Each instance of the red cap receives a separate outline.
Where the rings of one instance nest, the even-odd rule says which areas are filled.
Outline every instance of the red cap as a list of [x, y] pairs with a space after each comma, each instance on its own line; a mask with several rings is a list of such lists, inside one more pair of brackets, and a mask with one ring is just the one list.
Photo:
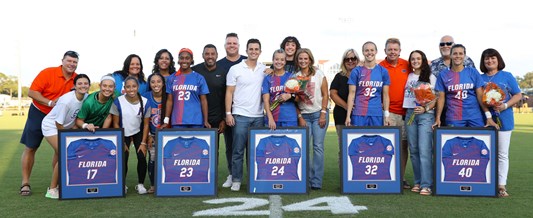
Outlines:
[[188, 53], [192, 56], [193, 56], [193, 52], [188, 48], [182, 48], [179, 52], [178, 54], [181, 54], [183, 52], [187, 52]]

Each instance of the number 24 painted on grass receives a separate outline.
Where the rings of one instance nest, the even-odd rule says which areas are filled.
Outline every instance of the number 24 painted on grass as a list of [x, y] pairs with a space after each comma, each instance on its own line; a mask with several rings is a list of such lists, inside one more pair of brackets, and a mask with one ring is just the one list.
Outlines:
[[[270, 210], [250, 210], [253, 209], [265, 206], [269, 204], [269, 200], [258, 198], [224, 198], [222, 199], [215, 199], [204, 201], [204, 203], [211, 204], [221, 204], [238, 202], [243, 204], [199, 211], [193, 213], [193, 216], [247, 216], [270, 215]], [[333, 214], [356, 214], [361, 210], [367, 210], [367, 206], [356, 206], [352, 204], [348, 197], [344, 196], [345, 197], [322, 197], [288, 205], [282, 207], [283, 210], [288, 211], [329, 211]], [[328, 206], [316, 206], [319, 205], [323, 205], [324, 203]]]

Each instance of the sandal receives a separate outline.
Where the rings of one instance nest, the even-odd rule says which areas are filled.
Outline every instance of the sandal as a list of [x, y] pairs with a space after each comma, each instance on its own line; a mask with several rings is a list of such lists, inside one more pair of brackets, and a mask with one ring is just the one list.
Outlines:
[[509, 197], [509, 195], [506, 190], [507, 189], [499, 189], [498, 196], [499, 197]]
[[155, 192], [155, 189], [152, 185], [147, 191], [148, 194], [151, 194]]
[[421, 189], [420, 194], [421, 195], [428, 196], [432, 194], [432, 192], [430, 188], [426, 187], [425, 187]]
[[412, 188], [407, 181], [403, 181], [403, 189], [411, 189]]
[[22, 196], [30, 196], [32, 194], [31, 191], [31, 185], [30, 187], [29, 183], [24, 183], [20, 188], [20, 192], [18, 193]]
[[412, 192], [416, 192], [416, 193], [420, 192], [421, 189], [419, 184], [415, 184], [412, 188], [411, 190]]

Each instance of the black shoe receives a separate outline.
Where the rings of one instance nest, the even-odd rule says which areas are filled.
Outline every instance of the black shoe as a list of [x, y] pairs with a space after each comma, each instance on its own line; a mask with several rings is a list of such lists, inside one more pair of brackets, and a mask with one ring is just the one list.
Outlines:
[[312, 190], [320, 190], [322, 188], [318, 187], [311, 187]]

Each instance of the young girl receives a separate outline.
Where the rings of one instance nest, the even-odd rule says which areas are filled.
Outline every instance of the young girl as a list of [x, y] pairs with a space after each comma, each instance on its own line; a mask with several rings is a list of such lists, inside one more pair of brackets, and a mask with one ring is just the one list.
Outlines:
[[147, 144], [149, 149], [148, 169], [148, 173], [151, 185], [151, 186], [147, 193], [154, 193], [155, 159], [156, 155], [155, 150], [155, 145], [156, 147], [154, 136], [155, 138], [156, 129], [160, 128], [163, 121], [162, 111], [164, 113], [166, 106], [166, 99], [167, 95], [163, 93], [166, 89], [164, 76], [158, 73], [154, 73], [149, 76], [148, 79], [149, 86], [148, 91], [143, 95], [147, 100], [145, 113], [150, 116], [144, 119], [144, 126], [142, 142], [141, 144]]
[[205, 127], [210, 128], [210, 124], [208, 122], [208, 116], [207, 100], [206, 96], [209, 92], [207, 84], [203, 76], [195, 72], [190, 68], [193, 63], [193, 55], [191, 49], [184, 48], [179, 51], [179, 57], [178, 61], [180, 68], [176, 73], [168, 77], [166, 89], [166, 93], [168, 94], [167, 101], [168, 106], [165, 111], [164, 125], [171, 125], [175, 128], [201, 128]]
[[389, 125], [389, 90], [390, 80], [389, 75], [386, 69], [376, 63], [375, 55], [377, 54], [377, 47], [374, 43], [369, 41], [363, 44], [363, 49], [364, 61], [363, 66], [359, 66], [354, 69], [351, 74], [348, 81], [349, 87], [349, 91], [347, 103], [347, 114], [345, 123], [346, 127], [352, 125], [357, 126], [378, 126]]
[[[273, 63], [274, 71], [272, 74], [265, 77], [262, 84], [262, 96], [266, 113], [265, 118], [265, 123], [267, 123], [269, 128], [274, 129], [278, 126], [282, 127], [285, 126], [298, 126], [296, 106], [294, 101], [291, 101], [291, 94], [284, 92], [284, 85], [287, 80], [291, 78], [292, 72], [285, 71], [286, 55], [284, 49], [277, 49], [273, 55]], [[271, 104], [276, 98], [283, 102], [273, 110], [270, 110]]]
[[147, 99], [141, 96], [138, 91], [139, 87], [139, 84], [136, 78], [132, 77], [126, 77], [124, 81], [124, 88], [126, 92], [125, 94], [120, 96], [116, 99], [114, 101], [110, 111], [112, 115], [113, 123], [114, 128], [124, 128], [124, 143], [125, 147], [124, 152], [125, 163], [124, 161], [125, 177], [128, 170], [129, 146], [133, 140], [138, 161], [137, 165], [138, 181], [136, 188], [139, 194], [146, 194], [147, 192], [143, 184], [145, 179], [147, 167], [146, 158], [146, 143], [142, 143], [143, 131], [143, 124], [144, 118], [149, 117], [149, 114], [144, 114], [144, 109], [146, 106]]
[[432, 177], [433, 176], [432, 146], [433, 135], [432, 130], [432, 124], [435, 122], [434, 111], [435, 102], [424, 106], [417, 105], [415, 96], [411, 89], [421, 82], [430, 83], [433, 88], [436, 82], [436, 78], [432, 73], [426, 56], [422, 51], [416, 50], [409, 55], [409, 68], [413, 71], [408, 75], [408, 79], [405, 87], [404, 96], [403, 107], [407, 109], [406, 117], [410, 117], [414, 114], [414, 121], [409, 125], [405, 123], [410, 154], [414, 175], [415, 184], [411, 190], [414, 192], [420, 192], [421, 195], [432, 195], [431, 186], [433, 182]]
[[55, 151], [53, 159], [53, 170], [52, 179], [47, 191], [45, 197], [54, 199], [58, 199], [59, 194], [58, 191], [58, 167], [57, 163], [58, 157], [58, 129], [65, 129], [76, 128], [75, 124], [75, 120], [84, 100], [87, 98], [90, 85], [90, 80], [88, 76], [84, 74], [79, 74], [74, 79], [74, 90], [61, 96], [49, 114], [43, 119], [42, 126], [42, 132], [48, 142]]

